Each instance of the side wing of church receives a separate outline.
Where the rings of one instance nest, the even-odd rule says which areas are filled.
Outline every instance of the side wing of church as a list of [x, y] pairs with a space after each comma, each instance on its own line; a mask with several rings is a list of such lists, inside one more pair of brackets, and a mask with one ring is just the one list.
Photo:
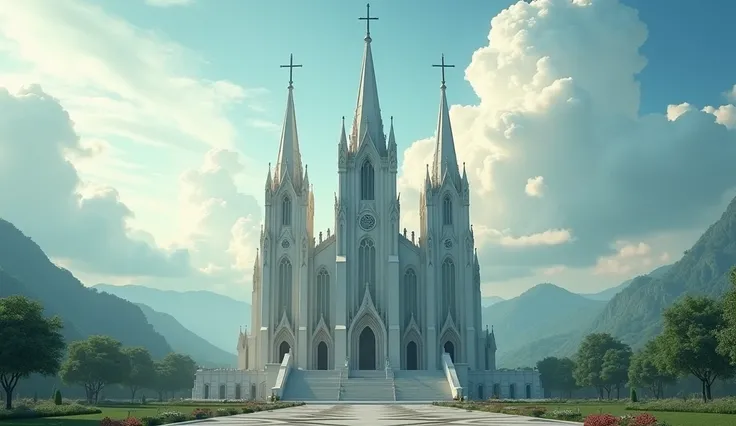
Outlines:
[[338, 144], [338, 189], [334, 203], [334, 228], [319, 233], [314, 230], [314, 188], [310, 185], [307, 166], [302, 164], [297, 127], [293, 81], [289, 82], [286, 109], [276, 165], [269, 169], [264, 188], [265, 213], [253, 275], [252, 328], [238, 337], [238, 370], [206, 369], [198, 370], [192, 395], [196, 399], [262, 399], [276, 391], [281, 392], [300, 374], [315, 370], [333, 370], [342, 382], [377, 370], [396, 381], [413, 371], [446, 378], [448, 387], [463, 387], [466, 397], [539, 398], [543, 395], [537, 371], [497, 371], [495, 363], [496, 344], [494, 334], [481, 324], [480, 270], [470, 218], [470, 186], [465, 168], [460, 172], [450, 120], [442, 59], [442, 79], [433, 164], [423, 170], [425, 177], [419, 205], [420, 221], [419, 232], [400, 229], [401, 202], [397, 189], [397, 147], [392, 116], [386, 134], [381, 113], [369, 30], [365, 40], [356, 110], [349, 135], [346, 131], [344, 117]]

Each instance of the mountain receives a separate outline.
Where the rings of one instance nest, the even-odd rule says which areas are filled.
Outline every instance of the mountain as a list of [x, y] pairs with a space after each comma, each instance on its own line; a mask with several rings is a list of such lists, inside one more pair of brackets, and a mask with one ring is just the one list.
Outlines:
[[[630, 285], [633, 279], [629, 279], [614, 287], [606, 289], [602, 291], [597, 293], [585, 294], [580, 294], [583, 296], [592, 300], [607, 301], [611, 300], [614, 296], [622, 291]], [[648, 274], [648, 276], [658, 278], [665, 274], [673, 265], [664, 265], [657, 268]]]
[[213, 345], [209, 342], [182, 326], [173, 316], [165, 313], [158, 312], [144, 304], [137, 304], [149, 322], [157, 332], [163, 335], [171, 346], [175, 352], [188, 354], [200, 365], [212, 368], [235, 368], [237, 363], [237, 357]]
[[[605, 302], [591, 300], [552, 284], [547, 283], [535, 286], [516, 298], [499, 302], [482, 310], [483, 323], [493, 325], [498, 348], [497, 359], [499, 367], [514, 367], [525, 366], [518, 363], [518, 359], [508, 357], [527, 344], [556, 336], [582, 331], [605, 307]], [[534, 365], [535, 361], [528, 365]]]
[[497, 303], [506, 300], [498, 296], [488, 296], [486, 297], [482, 297], [481, 300], [481, 305], [483, 308], [491, 306]]
[[711, 225], [692, 247], [686, 251], [681, 259], [659, 276], [644, 276], [635, 278], [628, 287], [614, 297], [595, 320], [589, 330], [591, 332], [608, 332], [620, 338], [634, 348], [638, 348], [661, 331], [661, 312], [683, 295], [704, 295], [712, 297], [721, 297], [729, 288], [728, 273], [736, 263], [736, 199], [734, 199], [718, 221]]
[[157, 333], [147, 321], [139, 307], [118, 297], [87, 288], [67, 270], [53, 264], [39, 246], [9, 222], [0, 219], [0, 268], [4, 271], [0, 283], [2, 295], [11, 294], [21, 294], [38, 301], [43, 305], [47, 313], [61, 317], [65, 325], [65, 336], [70, 340], [75, 340], [92, 335], [108, 335], [120, 341], [126, 346], [142, 346], [147, 348], [155, 358], [161, 358], [172, 351], [164, 337]]
[[116, 286], [104, 284], [98, 284], [92, 288], [112, 294], [134, 303], [142, 303], [159, 312], [169, 314], [187, 329], [218, 347], [230, 353], [236, 353], [236, 346], [240, 327], [250, 327], [251, 305], [210, 291], [183, 291], [161, 290], [139, 285]]

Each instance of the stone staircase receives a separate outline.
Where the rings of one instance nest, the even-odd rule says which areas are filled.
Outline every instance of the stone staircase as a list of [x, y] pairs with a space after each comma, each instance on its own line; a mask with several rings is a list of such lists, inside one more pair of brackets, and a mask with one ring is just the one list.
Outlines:
[[395, 401], [393, 375], [391, 371], [389, 371], [388, 379], [384, 370], [377, 370], [375, 371], [351, 371], [348, 378], [342, 378], [342, 391], [340, 397], [340, 401]]
[[340, 370], [304, 370], [292, 369], [288, 376], [282, 399], [285, 401], [337, 401], [340, 387]]
[[396, 397], [396, 401], [435, 401], [452, 400], [452, 395], [449, 384], [442, 370], [403, 370], [394, 372], [395, 377]]

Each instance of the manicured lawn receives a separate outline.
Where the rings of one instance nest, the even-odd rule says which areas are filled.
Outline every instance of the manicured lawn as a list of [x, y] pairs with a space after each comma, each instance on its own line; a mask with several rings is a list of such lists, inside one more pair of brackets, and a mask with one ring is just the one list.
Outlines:
[[214, 411], [218, 408], [229, 407], [241, 407], [245, 405], [232, 404], [170, 405], [157, 405], [152, 404], [143, 406], [134, 404], [128, 405], [99, 406], [103, 413], [71, 416], [23, 419], [4, 420], [0, 421], [0, 426], [98, 426], [101, 419], [108, 416], [112, 419], [123, 419], [130, 416], [138, 418], [157, 415], [155, 414], [168, 411], [178, 411], [184, 413], [191, 413], [196, 407], [209, 408]]
[[[659, 420], [663, 420], [674, 426], [732, 426], [736, 424], [736, 415], [730, 414], [722, 414], [700, 413], [645, 411], [654, 416]], [[546, 407], [549, 411], [557, 409], [567, 409], [578, 410], [584, 415], [592, 414], [607, 413], [620, 416], [625, 414], [634, 415], [644, 411], [625, 410], [625, 403], [560, 403], [556, 404], [533, 404]]]

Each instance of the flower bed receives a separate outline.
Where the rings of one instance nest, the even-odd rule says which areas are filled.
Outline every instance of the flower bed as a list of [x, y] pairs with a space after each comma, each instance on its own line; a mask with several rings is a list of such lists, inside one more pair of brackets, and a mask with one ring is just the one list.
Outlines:
[[714, 399], [706, 403], [699, 399], [694, 398], [690, 399], [669, 399], [651, 400], [643, 402], [628, 404], [626, 410], [649, 411], [682, 412], [717, 413], [718, 414], [736, 414], [736, 398], [731, 397], [729, 398], [722, 398]]
[[10, 411], [0, 407], [0, 420], [11, 419], [36, 418], [46, 417], [67, 416], [86, 414], [95, 414], [103, 412], [99, 408], [87, 406], [66, 401], [60, 405], [55, 405], [53, 400], [47, 400], [34, 402], [31, 400], [19, 400], [14, 403], [14, 406]]
[[461, 402], [459, 401], [451, 402], [433, 402], [434, 405], [461, 409], [481, 411], [531, 417], [544, 417], [547, 411], [546, 407], [536, 406], [529, 404], [509, 404], [496, 402], [470, 401]]
[[208, 418], [252, 413], [260, 411], [266, 411], [303, 405], [305, 403], [299, 402], [286, 402], [264, 403], [251, 402], [243, 404], [238, 407], [234, 406], [230, 407], [221, 407], [214, 410], [206, 407], [197, 407], [188, 413], [176, 411], [172, 411], [162, 412], [154, 416], [149, 416], [138, 419], [134, 417], [130, 417], [126, 419], [120, 420], [113, 419], [106, 417], [100, 421], [100, 426], [156, 426], [193, 420], [199, 420]]
[[650, 414], [646, 413], [642, 413], [634, 416], [628, 415], [619, 417], [609, 414], [593, 414], [586, 417], [584, 422], [584, 426], [670, 426], [666, 423], [658, 420]]

